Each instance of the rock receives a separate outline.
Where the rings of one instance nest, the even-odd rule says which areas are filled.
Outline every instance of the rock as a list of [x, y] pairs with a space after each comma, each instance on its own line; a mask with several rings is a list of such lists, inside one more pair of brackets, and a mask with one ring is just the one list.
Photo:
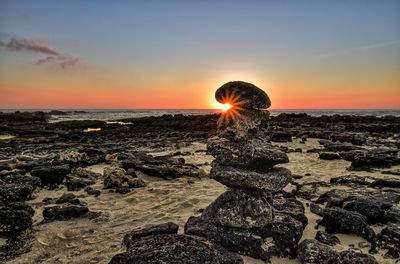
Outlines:
[[17, 174], [11, 174], [4, 176], [0, 177], [0, 182], [2, 182], [10, 184], [24, 185], [28, 185], [32, 186], [33, 191], [34, 190], [38, 187], [40, 186], [41, 182], [39, 178], [35, 177], [28, 176], [24, 176]]
[[370, 187], [387, 188], [400, 188], [400, 180], [396, 179], [377, 179], [368, 186]]
[[232, 81], [225, 84], [218, 88], [215, 94], [216, 100], [222, 104], [229, 103], [233, 106], [242, 108], [251, 109], [259, 109], [268, 108], [271, 106], [271, 102], [267, 94], [262, 90], [253, 84], [241, 81]]
[[339, 184], [343, 185], [352, 186], [368, 185], [374, 181], [376, 179], [373, 177], [367, 176], [347, 175], [348, 176], [333, 177], [330, 179], [330, 183], [335, 184]]
[[84, 188], [84, 190], [87, 194], [92, 195], [96, 197], [100, 195], [102, 193], [98, 190], [96, 190], [89, 186], [88, 186]]
[[217, 122], [218, 132], [219, 137], [228, 139], [232, 141], [245, 141], [258, 138], [261, 139], [268, 139], [267, 131], [269, 119], [269, 111], [265, 110], [258, 110], [246, 109], [233, 107], [225, 112], [221, 114]]
[[343, 208], [351, 211], [355, 211], [365, 216], [368, 224], [385, 223], [391, 220], [391, 218], [387, 216], [386, 212], [388, 212], [394, 204], [400, 202], [400, 194], [396, 193], [379, 193], [374, 195], [366, 196], [361, 196], [351, 197], [343, 203]]
[[273, 195], [273, 202], [272, 202], [274, 210], [277, 213], [288, 215], [292, 216], [295, 219], [299, 221], [303, 224], [303, 227], [307, 226], [308, 222], [308, 220], [306, 216], [305, 215], [305, 209], [302, 202], [296, 200], [295, 196], [291, 194], [282, 191]]
[[33, 189], [31, 185], [23, 184], [22, 185], [14, 184], [2, 183], [0, 180], [0, 202], [5, 203], [9, 203], [19, 201], [24, 201], [28, 199], [31, 195], [33, 191]]
[[352, 250], [348, 250], [340, 252], [340, 259], [342, 264], [378, 264], [378, 262], [373, 256], [366, 254], [358, 252], [356, 252]]
[[64, 162], [73, 163], [79, 163], [85, 161], [89, 159], [89, 156], [85, 153], [81, 153], [77, 151], [65, 151], [59, 154], [59, 160]]
[[136, 241], [143, 237], [148, 236], [154, 235], [169, 234], [177, 234], [179, 227], [178, 225], [172, 222], [167, 222], [167, 223], [156, 225], [149, 226], [141, 229], [135, 230], [132, 231], [125, 235], [123, 240], [124, 244], [129, 248], [133, 246]]
[[25, 204], [21, 203], [12, 203], [5, 205], [0, 203], [0, 235], [9, 235], [16, 234], [32, 226], [32, 217], [35, 211], [31, 207]]
[[76, 197], [73, 193], [65, 193], [57, 199], [55, 201], [56, 204], [62, 204], [69, 203], [75, 205], [82, 205], [81, 201], [77, 198]]
[[320, 152], [319, 155], [319, 159], [324, 160], [332, 160], [341, 159], [341, 157], [338, 153], [334, 152]]
[[96, 183], [96, 181], [92, 179], [86, 178], [81, 178], [73, 176], [67, 176], [66, 179], [65, 185], [67, 186], [67, 190], [70, 191], [77, 191], [88, 186]]
[[290, 133], [281, 131], [276, 131], [271, 134], [271, 141], [274, 142], [292, 142], [292, 135]]
[[106, 167], [104, 170], [104, 188], [125, 188], [123, 187], [135, 188], [144, 187], [145, 185], [144, 181], [138, 178], [128, 174], [126, 172], [123, 168], [113, 167]]
[[64, 204], [65, 205], [60, 205], [48, 207], [44, 208], [43, 213], [44, 220], [45, 222], [54, 221], [59, 221], [68, 220], [73, 218], [77, 218], [85, 216], [89, 211], [87, 207], [85, 206], [76, 205]]
[[397, 157], [398, 153], [398, 149], [376, 148], [377, 149], [372, 149], [364, 152], [358, 153], [351, 159], [352, 163], [351, 164], [351, 168], [358, 170], [367, 170], [371, 168], [387, 168], [391, 166], [396, 164], [400, 164], [400, 159]]
[[217, 244], [230, 251], [260, 259], [269, 259], [269, 254], [268, 249], [264, 243], [264, 239], [260, 236], [252, 234], [249, 230], [243, 230], [235, 229], [227, 227], [217, 226], [201, 220], [199, 217], [190, 217], [187, 222], [185, 226], [185, 234], [186, 234], [204, 237], [209, 240], [216, 244]]
[[272, 200], [264, 193], [260, 192], [251, 194], [239, 189], [230, 189], [217, 198], [213, 203], [206, 208], [202, 214], [202, 219], [215, 222], [218, 225], [236, 228], [241, 228], [250, 229], [265, 226], [273, 221], [274, 216], [272, 211], [272, 207], [268, 202]]
[[139, 263], [186, 263], [191, 264], [204, 263], [227, 264], [242, 264], [243, 260], [239, 255], [230, 252], [206, 240], [185, 235], [181, 235], [175, 234], [175, 227], [157, 227], [141, 232], [136, 230], [136, 237], [127, 244], [127, 251], [116, 255], [111, 259], [110, 264]]
[[367, 227], [367, 218], [364, 216], [356, 212], [352, 212], [336, 207], [331, 208], [326, 208], [324, 211], [324, 215], [322, 220], [320, 224], [325, 226], [325, 230], [329, 233], [351, 233], [359, 235], [367, 239], [367, 240], [371, 239], [371, 229]]
[[74, 176], [76, 176], [80, 178], [90, 179], [94, 180], [102, 178], [102, 174], [91, 171], [91, 170], [80, 167], [76, 168], [73, 168], [70, 174]]
[[291, 180], [291, 173], [288, 169], [284, 168], [273, 168], [268, 171], [263, 173], [259, 173], [255, 171], [242, 169], [226, 166], [222, 166], [215, 162], [212, 163], [212, 168], [210, 172], [210, 178], [214, 179], [219, 182], [229, 187], [238, 188], [244, 188], [268, 191], [275, 192], [280, 190], [286, 186]]
[[221, 165], [253, 169], [259, 171], [265, 171], [277, 164], [289, 162], [288, 157], [286, 154], [278, 150], [272, 149], [270, 144], [263, 141], [254, 139], [250, 141], [240, 142], [233, 142], [224, 138], [214, 137], [209, 140], [207, 144], [207, 151], [216, 158], [215, 160]]
[[317, 204], [312, 202], [311, 204], [310, 202], [310, 211], [315, 214], [321, 216], [323, 216], [324, 212], [324, 209], [320, 206]]
[[340, 242], [339, 238], [333, 235], [327, 233], [323, 231], [318, 231], [316, 234], [316, 235], [315, 239], [324, 244], [328, 245], [333, 246], [337, 244], [340, 244]]
[[53, 166], [44, 166], [34, 167], [30, 172], [32, 176], [40, 178], [42, 186], [54, 187], [62, 183], [65, 177], [70, 171], [70, 166], [68, 165], [57, 165]]
[[304, 239], [300, 244], [298, 250], [298, 255], [300, 260], [302, 264], [317, 264], [324, 263], [328, 264], [341, 263], [339, 259], [340, 259], [339, 254], [329, 246], [321, 243], [316, 240], [312, 239]]
[[327, 143], [323, 144], [325, 150], [329, 152], [348, 151], [360, 150], [361, 148], [350, 143], [330, 142], [325, 142]]
[[400, 224], [396, 223], [391, 223], [386, 227], [379, 233], [375, 236], [372, 243], [371, 250], [372, 251], [376, 250], [376, 248], [386, 249], [387, 251], [385, 255], [388, 257], [393, 258], [399, 258], [400, 256]]

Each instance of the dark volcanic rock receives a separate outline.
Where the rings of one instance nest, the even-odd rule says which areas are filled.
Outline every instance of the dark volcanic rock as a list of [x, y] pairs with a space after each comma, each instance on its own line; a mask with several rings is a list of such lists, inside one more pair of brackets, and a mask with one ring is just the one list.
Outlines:
[[42, 166], [33, 168], [30, 172], [32, 176], [37, 177], [41, 179], [41, 184], [44, 186], [54, 187], [62, 183], [65, 177], [70, 171], [70, 166], [68, 165], [56, 165], [54, 166]]
[[28, 199], [31, 195], [33, 191], [33, 187], [30, 185], [24, 184], [20, 185], [16, 184], [12, 184], [2, 183], [0, 180], [0, 202], [7, 203], [19, 201], [24, 201]]
[[298, 255], [300, 260], [302, 264], [329, 264], [340, 263], [339, 256], [338, 252], [337, 252], [330, 247], [313, 239], [304, 239], [300, 244], [298, 250]]
[[377, 179], [368, 186], [372, 187], [385, 188], [385, 187], [390, 188], [400, 188], [400, 180], [398, 179]]
[[329, 233], [351, 233], [359, 235], [369, 240], [373, 237], [373, 232], [367, 225], [367, 218], [364, 216], [356, 212], [352, 212], [336, 207], [332, 208], [326, 208], [324, 211], [324, 215], [322, 220], [320, 224], [325, 226], [325, 230]]
[[22, 203], [13, 203], [6, 205], [0, 203], [0, 235], [6, 235], [15, 234], [20, 232], [28, 228], [32, 225], [32, 217], [35, 211], [31, 207]]
[[351, 161], [352, 161], [351, 166], [353, 169], [362, 170], [367, 170], [371, 168], [386, 168], [391, 166], [395, 164], [400, 164], [400, 160], [398, 157], [398, 149], [379, 148], [375, 148], [377, 149], [372, 149], [364, 152], [358, 153], [353, 157]]
[[337, 184], [352, 186], [357, 185], [368, 185], [374, 181], [376, 179], [375, 178], [368, 176], [346, 175], [348, 176], [346, 176], [334, 177], [330, 179], [330, 183]]
[[372, 256], [367, 254], [362, 253], [351, 250], [348, 250], [340, 252], [340, 260], [342, 264], [379, 264], [377, 260]]
[[261, 227], [273, 222], [273, 214], [271, 205], [268, 203], [272, 199], [262, 192], [249, 194], [242, 190], [238, 189], [231, 189], [221, 195], [210, 205], [206, 208], [202, 214], [202, 219], [215, 222], [218, 225], [237, 228], [243, 228], [248, 229]]
[[322, 152], [320, 153], [319, 154], [319, 158], [323, 160], [332, 160], [341, 159], [341, 157], [338, 153], [334, 152]]
[[340, 244], [340, 241], [338, 237], [327, 233], [323, 231], [318, 231], [316, 234], [316, 235], [315, 239], [322, 243], [332, 246], [337, 245], [335, 244]]
[[367, 196], [361, 196], [351, 197], [343, 203], [343, 208], [347, 210], [354, 211], [358, 212], [366, 217], [369, 224], [384, 223], [393, 220], [387, 213], [392, 207], [396, 203], [400, 202], [400, 194], [395, 192], [391, 193], [390, 192], [386, 193], [378, 193], [373, 195]]
[[44, 208], [43, 213], [44, 220], [47, 222], [49, 221], [64, 220], [68, 220], [74, 218], [82, 217], [86, 215], [89, 211], [87, 207], [86, 206], [74, 205], [66, 204], [64, 205], [60, 205], [49, 207]]
[[179, 227], [178, 225], [172, 222], [167, 222], [167, 223], [156, 225], [154, 225], [137, 230], [134, 230], [125, 235], [123, 241], [125, 245], [129, 248], [135, 243], [135, 241], [143, 237], [152, 235], [171, 234], [177, 234]]
[[252, 170], [248, 170], [242, 169], [226, 166], [222, 166], [215, 162], [212, 163], [212, 168], [210, 172], [210, 177], [223, 184], [229, 187], [238, 188], [244, 188], [260, 190], [269, 191], [275, 192], [280, 190], [286, 186], [291, 180], [291, 173], [288, 169], [284, 168], [273, 168], [268, 171], [261, 173]]
[[271, 141], [274, 142], [292, 142], [292, 135], [290, 133], [281, 131], [276, 131], [278, 132], [273, 132], [270, 137]]
[[388, 250], [386, 254], [386, 256], [393, 258], [399, 258], [400, 256], [400, 224], [396, 223], [397, 224], [390, 224], [386, 227], [379, 233], [376, 235], [372, 243], [371, 251], [373, 251], [377, 248], [387, 249]]
[[187, 222], [185, 226], [185, 234], [200, 236], [204, 237], [209, 240], [221, 246], [230, 251], [237, 252], [243, 255], [251, 256], [255, 258], [262, 259], [267, 259], [269, 254], [262, 237], [253, 234], [249, 231], [245, 230], [241, 230], [225, 227], [217, 226], [201, 220], [200, 217], [190, 217]]
[[150, 263], [164, 263], [191, 264], [204, 263], [227, 264], [242, 264], [243, 261], [239, 255], [229, 252], [224, 249], [213, 244], [206, 240], [185, 235], [169, 234], [159, 234], [155, 235], [147, 235], [134, 240], [128, 247], [126, 252], [115, 255], [109, 263], [111, 264], [144, 263], [142, 264]]
[[271, 144], [264, 141], [258, 140], [255, 139], [243, 142], [233, 142], [224, 138], [214, 137], [209, 140], [207, 144], [207, 149], [209, 153], [215, 157], [217, 162], [222, 165], [237, 167], [248, 168], [260, 171], [266, 170], [271, 168], [277, 164], [289, 162], [288, 156], [283, 152], [271, 148]]
[[241, 81], [232, 81], [225, 84], [218, 88], [215, 95], [216, 100], [222, 104], [229, 103], [234, 106], [242, 108], [253, 109], [259, 109], [268, 108], [271, 106], [271, 102], [267, 94], [262, 90], [253, 84]]

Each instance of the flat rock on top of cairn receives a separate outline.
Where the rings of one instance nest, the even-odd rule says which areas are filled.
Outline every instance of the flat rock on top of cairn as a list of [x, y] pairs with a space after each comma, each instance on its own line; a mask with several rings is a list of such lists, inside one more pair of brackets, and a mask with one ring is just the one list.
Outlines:
[[253, 84], [241, 81], [232, 81], [223, 85], [216, 91], [215, 96], [216, 100], [221, 103], [230, 103], [232, 106], [237, 107], [251, 109], [265, 109], [271, 107], [271, 102], [268, 96], [264, 91]]

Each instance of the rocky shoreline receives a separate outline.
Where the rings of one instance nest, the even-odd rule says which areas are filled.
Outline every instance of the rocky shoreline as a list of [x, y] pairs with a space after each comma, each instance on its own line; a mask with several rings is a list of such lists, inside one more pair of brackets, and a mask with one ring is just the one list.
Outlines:
[[[0, 200], [0, 234], [2, 238], [0, 261], [15, 263], [99, 263], [123, 263], [120, 257], [112, 257], [125, 251], [121, 243], [123, 235], [130, 234], [131, 243], [124, 239], [127, 251], [145, 257], [147, 253], [140, 245], [146, 245], [149, 250], [159, 246], [161, 251], [152, 257], [164, 256], [175, 245], [182, 245], [176, 254], [194, 254], [186, 249], [193, 247], [204, 248], [202, 255], [192, 259], [197, 262], [205, 256], [215, 263], [241, 263], [241, 257], [225, 249], [253, 257], [244, 257], [245, 263], [258, 263], [256, 259], [278, 263], [394, 263], [400, 258], [400, 160], [399, 156], [400, 138], [400, 117], [323, 116], [313, 117], [303, 114], [283, 114], [269, 118], [265, 137], [270, 139], [273, 148], [280, 151], [271, 153], [271, 166], [281, 163], [289, 156], [288, 164], [279, 165], [278, 170], [290, 169], [294, 177], [289, 184], [272, 190], [271, 203], [274, 207], [277, 232], [264, 235], [268, 228], [256, 232], [253, 228], [248, 238], [235, 229], [229, 230], [197, 220], [211, 211], [205, 208], [227, 189], [209, 177], [212, 163], [213, 178], [231, 187], [232, 179], [222, 179], [218, 171], [226, 171], [235, 164], [226, 164], [218, 146], [230, 143], [207, 140], [219, 135], [216, 125], [220, 114], [193, 116], [182, 115], [125, 119], [110, 123], [100, 120], [68, 121], [48, 123], [49, 115], [63, 112], [27, 113], [0, 114]], [[289, 250], [276, 254], [253, 253], [264, 243], [275, 243]], [[234, 247], [223, 242], [236, 236], [246, 239]], [[176, 197], [165, 205], [166, 211], [155, 203], [157, 199], [166, 200]], [[150, 234], [137, 236], [138, 232], [146, 233], [150, 223], [155, 225]], [[261, 162], [256, 160], [251, 164], [245, 164], [245, 172]], [[90, 241], [92, 248], [79, 244], [81, 239]], [[240, 142], [241, 155], [246, 155], [246, 147]], [[187, 232], [191, 225], [184, 227], [191, 215], [192, 231]], [[239, 194], [241, 200], [249, 194], [246, 190]], [[215, 155], [217, 163], [213, 163], [210, 154]], [[163, 224], [170, 221], [179, 225], [171, 223], [163, 229]], [[266, 156], [265, 149], [261, 149], [262, 156]], [[161, 248], [159, 241], [163, 241], [165, 248]], [[245, 244], [248, 248], [236, 250]], [[262, 236], [255, 240], [254, 233]], [[68, 230], [68, 225], [73, 226], [74, 230]], [[274, 242], [267, 237], [272, 235]], [[55, 234], [51, 240], [49, 234]]]

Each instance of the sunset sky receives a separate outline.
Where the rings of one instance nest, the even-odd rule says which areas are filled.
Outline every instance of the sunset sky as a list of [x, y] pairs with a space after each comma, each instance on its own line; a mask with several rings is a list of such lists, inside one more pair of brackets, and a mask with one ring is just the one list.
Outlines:
[[273, 109], [374, 108], [400, 108], [400, 1], [379, 0], [373, 1], [297, 1], [227, 1], [154, 0], [144, 1], [73, 1], [37, 1], [1, 0], [0, 5], [0, 108], [48, 108], [69, 109], [73, 108], [162, 109], [201, 109], [217, 107], [214, 98], [214, 91], [227, 81], [240, 80], [251, 82], [264, 89], [270, 97]]

